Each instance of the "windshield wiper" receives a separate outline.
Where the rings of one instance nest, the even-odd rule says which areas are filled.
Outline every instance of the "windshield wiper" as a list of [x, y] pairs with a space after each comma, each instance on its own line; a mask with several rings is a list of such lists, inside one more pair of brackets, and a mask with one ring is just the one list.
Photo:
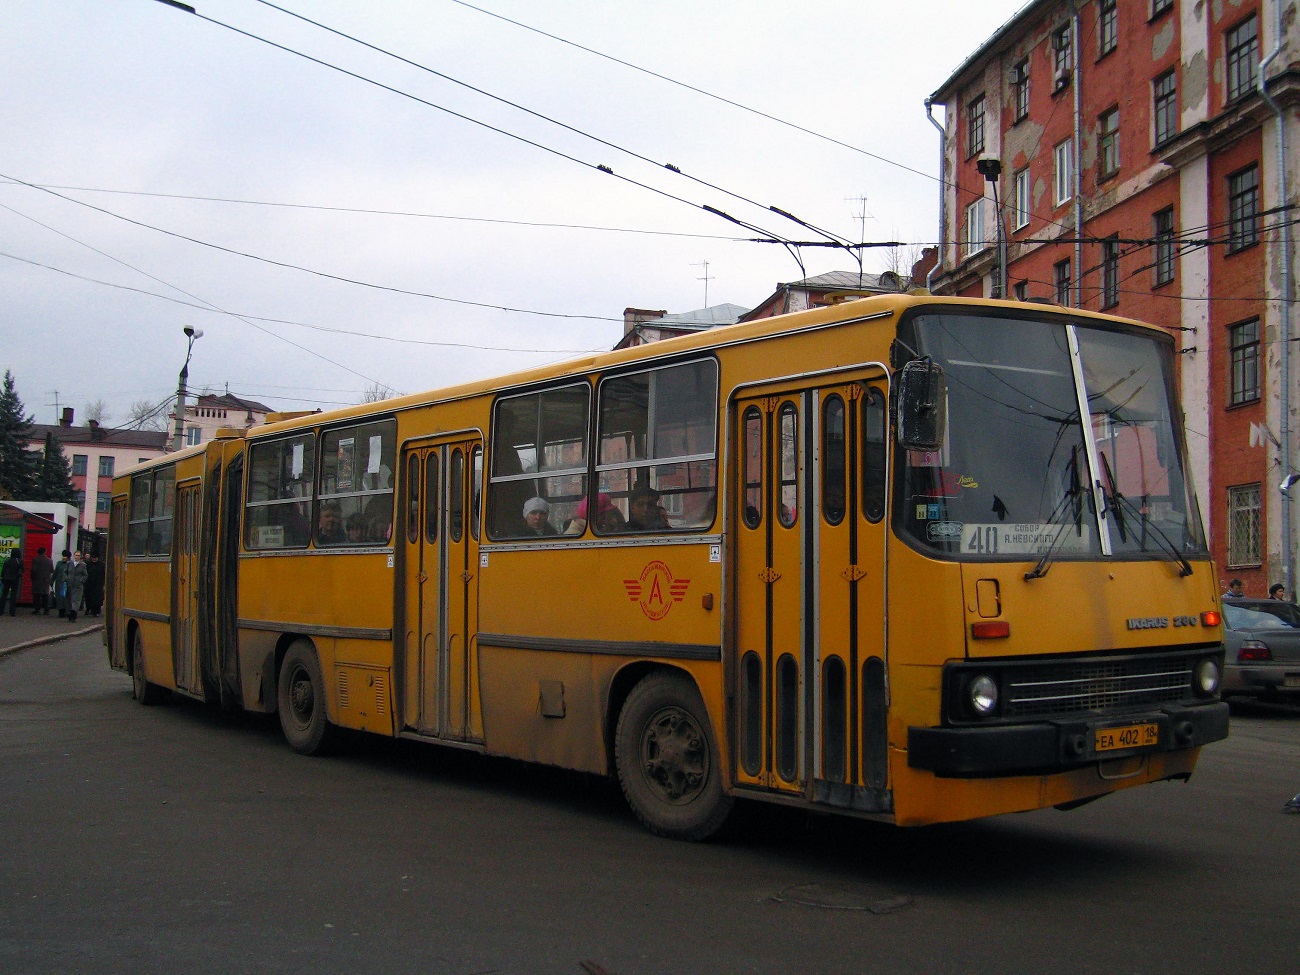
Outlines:
[[1155, 535], [1159, 546], [1180, 566], [1180, 577], [1190, 576], [1193, 571], [1189, 562], [1181, 553], [1178, 548], [1158, 526], [1148, 519], [1145, 502], [1140, 509], [1118, 490], [1111, 468], [1105, 454], [1100, 454], [1100, 460], [1108, 486], [1102, 485], [1102, 491], [1106, 501], [1106, 511], [1114, 512], [1114, 520], [1122, 542], [1128, 542], [1128, 533], [1125, 517], [1126, 508], [1136, 517], [1141, 530], [1140, 551], [1146, 551], [1146, 542], [1148, 529]]
[[[1078, 477], [1077, 447], [1071, 447], [1071, 459], [1068, 466], [1069, 482], [1062, 497], [1048, 519], [1048, 524], [1056, 524], [1058, 516], [1069, 508], [1073, 508], [1073, 522], [1076, 534], [1082, 536], [1082, 485]], [[1023, 576], [1026, 581], [1041, 578], [1046, 575], [1053, 555], [1070, 522], [1062, 520], [1055, 535], [1034, 569]]]
[[1154, 522], [1150, 521], [1146, 513], [1145, 504], [1139, 509], [1127, 498], [1117, 493], [1113, 496], [1120, 506], [1126, 506], [1139, 518], [1143, 531], [1143, 543], [1140, 550], [1145, 551], [1145, 543], [1147, 528], [1153, 534], [1159, 547], [1165, 551], [1180, 567], [1180, 577], [1185, 577], [1193, 574], [1192, 566], [1176, 545]]

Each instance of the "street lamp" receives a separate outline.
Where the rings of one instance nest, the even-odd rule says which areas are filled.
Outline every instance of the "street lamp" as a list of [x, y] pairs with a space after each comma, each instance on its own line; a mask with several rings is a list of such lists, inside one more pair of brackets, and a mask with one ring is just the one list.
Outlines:
[[977, 170], [992, 186], [995, 208], [995, 215], [997, 226], [998, 269], [998, 297], [1008, 301], [1007, 284], [1008, 273], [1007, 264], [1007, 243], [1004, 228], [1003, 211], [998, 192], [998, 182], [1001, 172], [1001, 164], [999, 159], [991, 157], [983, 157], [977, 160]]
[[184, 364], [179, 374], [179, 378], [174, 428], [171, 451], [179, 451], [183, 445], [183, 428], [188, 368], [194, 342], [203, 336], [203, 331], [187, 326], [182, 330], [187, 337], [187, 350]]

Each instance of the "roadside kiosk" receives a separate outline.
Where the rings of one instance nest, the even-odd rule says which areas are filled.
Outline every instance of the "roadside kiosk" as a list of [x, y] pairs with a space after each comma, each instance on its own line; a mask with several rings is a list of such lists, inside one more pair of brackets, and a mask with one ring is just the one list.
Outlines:
[[54, 521], [41, 515], [26, 511], [7, 503], [0, 503], [0, 563], [7, 559], [14, 549], [20, 549], [24, 566], [19, 595], [18, 604], [32, 604], [30, 569], [31, 563], [39, 548], [44, 547], [47, 555], [56, 561], [55, 535], [64, 529]]

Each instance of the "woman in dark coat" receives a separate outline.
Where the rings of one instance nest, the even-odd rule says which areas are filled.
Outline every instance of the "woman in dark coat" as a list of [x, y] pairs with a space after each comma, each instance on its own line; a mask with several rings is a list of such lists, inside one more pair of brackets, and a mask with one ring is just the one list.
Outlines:
[[88, 617], [99, 617], [103, 602], [105, 585], [105, 565], [100, 561], [97, 553], [92, 553], [87, 564], [87, 576], [84, 595]]

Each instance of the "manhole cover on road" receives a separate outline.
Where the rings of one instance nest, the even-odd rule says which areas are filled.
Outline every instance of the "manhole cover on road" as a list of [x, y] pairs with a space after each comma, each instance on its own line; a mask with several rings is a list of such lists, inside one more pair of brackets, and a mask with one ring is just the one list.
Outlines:
[[910, 895], [884, 892], [867, 887], [850, 885], [804, 884], [786, 888], [772, 898], [775, 902], [799, 904], [805, 906], [833, 910], [864, 911], [876, 914], [890, 913], [912, 904], [914, 900]]

